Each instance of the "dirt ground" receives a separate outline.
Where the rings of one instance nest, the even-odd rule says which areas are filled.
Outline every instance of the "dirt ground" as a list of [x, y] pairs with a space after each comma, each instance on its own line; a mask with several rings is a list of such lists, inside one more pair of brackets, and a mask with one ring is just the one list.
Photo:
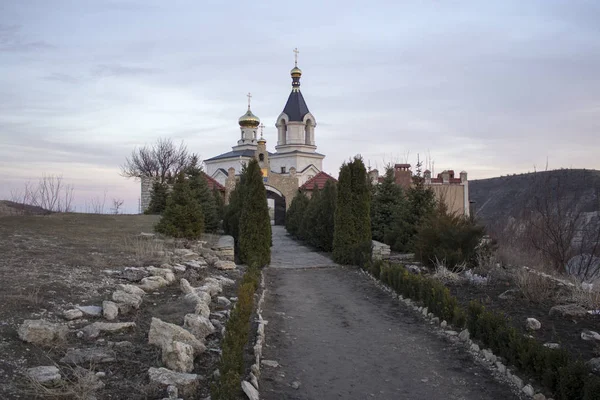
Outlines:
[[[44, 216], [0, 216], [0, 340], [0, 399], [26, 399], [41, 398], [39, 391], [34, 390], [22, 373], [25, 368], [58, 363], [61, 371], [69, 377], [73, 371], [58, 362], [68, 347], [109, 347], [110, 342], [129, 341], [131, 346], [114, 349], [117, 355], [117, 362], [88, 366], [93, 370], [105, 373], [105, 387], [96, 393], [98, 399], [160, 399], [166, 396], [164, 390], [148, 384], [148, 367], [161, 367], [159, 348], [147, 344], [147, 334], [152, 316], [181, 325], [185, 314], [193, 311], [193, 307], [183, 303], [178, 285], [171, 285], [145, 297], [141, 308], [125, 316], [119, 316], [117, 322], [135, 321], [138, 327], [132, 332], [113, 335], [87, 343], [75, 336], [73, 328], [66, 342], [50, 349], [42, 349], [19, 340], [16, 330], [23, 320], [43, 318], [55, 322], [65, 322], [61, 316], [63, 311], [77, 305], [99, 305], [111, 295], [116, 283], [123, 283], [110, 272], [130, 266], [157, 266], [170, 260], [162, 253], [175, 247], [184, 247], [184, 243], [177, 243], [140, 236], [140, 232], [151, 232], [158, 217], [141, 215], [119, 215], [53, 214]], [[215, 368], [219, 358], [218, 346], [219, 332], [207, 337], [206, 343], [208, 350], [196, 359], [195, 372], [205, 376], [202, 386], [194, 398], [201, 399], [209, 394], [209, 376]], [[209, 271], [187, 269], [184, 276], [196, 287]], [[74, 328], [93, 322], [94, 318], [88, 318], [72, 324]], [[239, 271], [221, 274], [237, 280], [241, 275]], [[235, 287], [225, 289], [224, 297], [235, 296]], [[211, 311], [220, 311], [219, 305], [211, 304]], [[76, 398], [76, 396], [63, 396], [58, 398]]]

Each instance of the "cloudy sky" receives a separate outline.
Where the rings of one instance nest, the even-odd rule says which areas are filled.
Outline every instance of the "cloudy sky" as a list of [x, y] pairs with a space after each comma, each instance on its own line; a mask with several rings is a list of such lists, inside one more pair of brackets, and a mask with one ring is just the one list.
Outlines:
[[0, 198], [9, 198], [11, 191], [44, 174], [60, 174], [74, 186], [78, 210], [82, 211], [95, 197], [123, 198], [128, 211], [137, 211], [139, 183], [119, 176], [119, 166], [132, 149], [166, 136], [184, 142], [204, 159], [229, 150], [239, 137], [237, 118], [245, 112], [247, 91], [253, 94], [252, 110], [266, 124], [265, 133], [271, 151], [276, 141], [275, 117], [281, 112], [290, 90], [289, 70], [293, 67], [293, 48], [298, 46], [304, 97], [317, 120], [316, 137], [319, 152], [326, 154], [324, 169], [336, 176], [341, 163], [358, 152], [374, 167], [397, 161], [415, 162], [417, 155], [434, 161], [435, 173], [449, 168], [468, 171], [470, 180], [538, 169], [567, 167], [600, 169], [600, 2], [568, 0], [428, 1], [284, 1], [26, 0], [0, 0]]

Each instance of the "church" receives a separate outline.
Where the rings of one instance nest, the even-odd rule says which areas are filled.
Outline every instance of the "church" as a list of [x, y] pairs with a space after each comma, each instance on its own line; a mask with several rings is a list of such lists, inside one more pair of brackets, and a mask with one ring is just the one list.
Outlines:
[[318, 153], [315, 139], [316, 119], [309, 109], [300, 89], [301, 71], [297, 64], [298, 52], [295, 48], [295, 65], [291, 72], [291, 91], [283, 110], [276, 119], [277, 141], [274, 152], [267, 151], [267, 141], [263, 135], [263, 126], [259, 118], [251, 112], [251, 95], [248, 93], [248, 108], [246, 113], [239, 118], [240, 138], [230, 151], [204, 160], [205, 172], [209, 178], [224, 187], [226, 201], [234, 188], [243, 166], [254, 157], [259, 161], [270, 207], [275, 224], [282, 224], [285, 218], [285, 211], [298, 190], [311, 191], [316, 185], [320, 190], [328, 179], [335, 179], [322, 171], [322, 166], [325, 155]]

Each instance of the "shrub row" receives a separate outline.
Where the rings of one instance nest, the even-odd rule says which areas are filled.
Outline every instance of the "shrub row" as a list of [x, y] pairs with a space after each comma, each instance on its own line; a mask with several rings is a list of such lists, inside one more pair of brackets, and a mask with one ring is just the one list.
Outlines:
[[250, 327], [250, 320], [253, 312], [254, 304], [254, 294], [258, 288], [260, 277], [260, 272], [259, 268], [253, 267], [249, 267], [244, 276], [241, 284], [238, 290], [238, 300], [234, 308], [231, 312], [230, 317], [226, 324], [226, 331], [222, 343], [222, 353], [219, 367], [220, 375], [218, 381], [214, 382], [211, 388], [211, 397], [216, 400], [238, 400], [242, 394], [241, 391], [241, 380], [244, 374], [244, 349], [249, 339]]
[[457, 329], [468, 328], [472, 337], [480, 341], [495, 353], [538, 381], [555, 394], [555, 398], [561, 400], [583, 399], [588, 400], [600, 400], [600, 378], [590, 375], [590, 371], [585, 364], [578, 360], [573, 360], [565, 350], [550, 349], [534, 339], [524, 335], [516, 329], [504, 314], [487, 310], [478, 302], [472, 301], [466, 311], [460, 307], [457, 300], [441, 282], [425, 276], [410, 273], [402, 265], [390, 265], [382, 263], [375, 263], [370, 266], [370, 272], [402, 296], [421, 302], [435, 315], [453, 324]]

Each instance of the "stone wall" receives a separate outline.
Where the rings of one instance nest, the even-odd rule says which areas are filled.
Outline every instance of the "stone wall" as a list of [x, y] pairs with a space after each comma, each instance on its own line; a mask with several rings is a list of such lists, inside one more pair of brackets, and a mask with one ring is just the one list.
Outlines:
[[150, 203], [151, 198], [151, 194], [153, 179], [149, 177], [141, 177], [141, 196], [140, 201], [141, 213], [143, 213], [148, 207]]

